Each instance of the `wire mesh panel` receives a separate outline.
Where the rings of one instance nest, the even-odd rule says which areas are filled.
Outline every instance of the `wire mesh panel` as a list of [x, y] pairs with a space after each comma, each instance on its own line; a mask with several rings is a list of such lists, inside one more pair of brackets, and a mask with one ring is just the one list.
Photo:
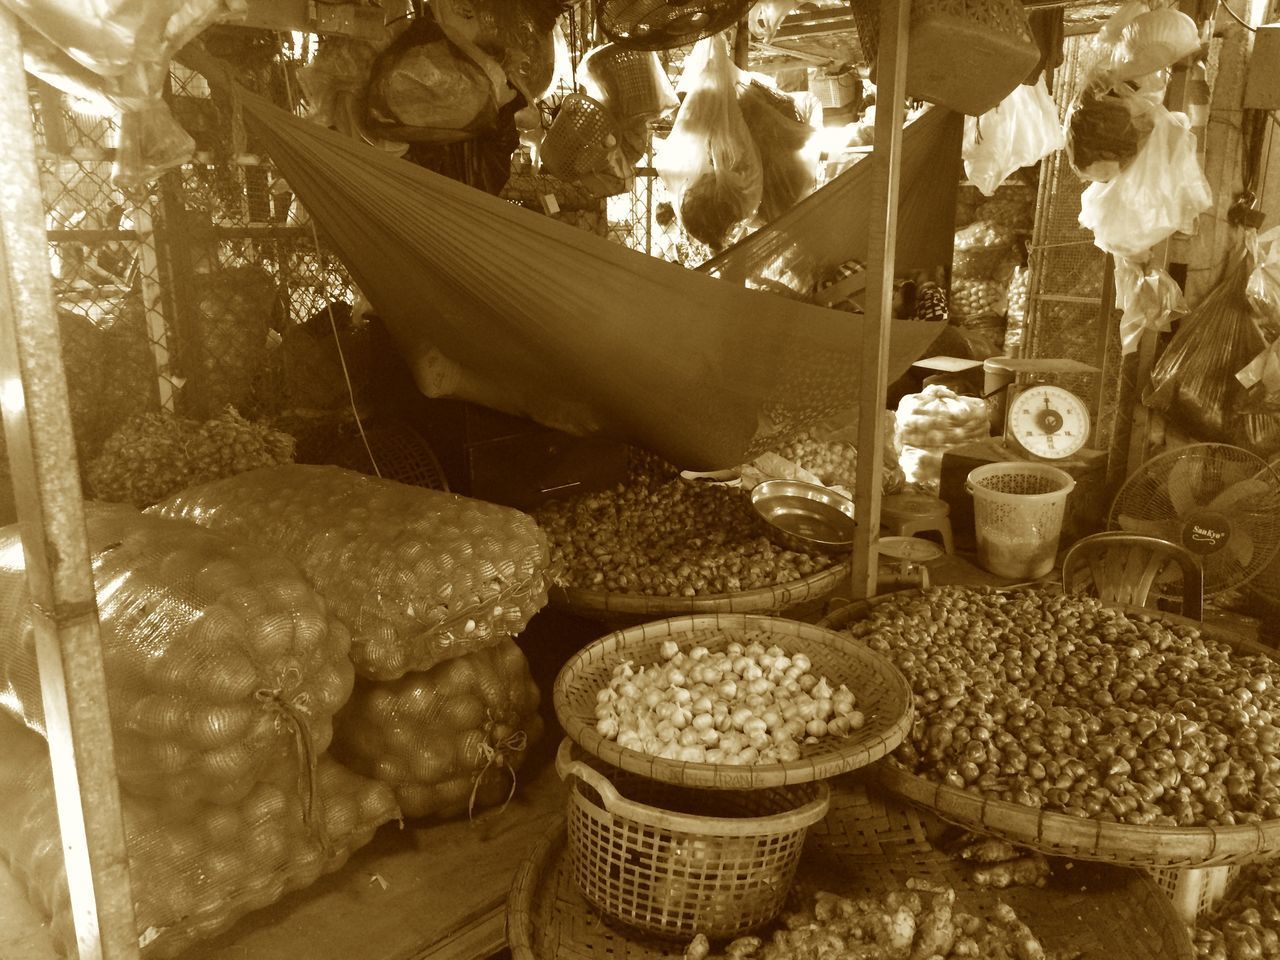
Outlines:
[[[1030, 279], [1025, 356], [1073, 359], [1102, 368], [1103, 376], [1083, 376], [1061, 383], [1087, 400], [1095, 423], [1093, 446], [1108, 452], [1111, 469], [1124, 470], [1123, 444], [1127, 442], [1128, 421], [1119, 414], [1132, 401], [1132, 383], [1124, 384], [1118, 329], [1113, 307], [1102, 298], [1110, 298], [1108, 257], [1093, 244], [1093, 235], [1078, 223], [1085, 184], [1072, 171], [1065, 151], [1057, 151], [1042, 163], [1036, 222], [1030, 252]], [[1062, 117], [1083, 78], [1090, 37], [1067, 37], [1064, 48], [1064, 61], [1055, 78], [1054, 99]]]
[[[37, 145], [37, 163], [49, 242], [49, 262], [78, 457], [82, 464], [96, 455], [104, 439], [130, 417], [159, 408], [172, 408], [176, 388], [170, 364], [170, 340], [160, 292], [160, 275], [153, 230], [154, 199], [148, 195], [126, 195], [111, 183], [112, 160], [119, 139], [116, 118], [91, 112], [45, 85], [33, 84], [30, 98]], [[12, 520], [11, 503], [0, 497], [0, 522]]]

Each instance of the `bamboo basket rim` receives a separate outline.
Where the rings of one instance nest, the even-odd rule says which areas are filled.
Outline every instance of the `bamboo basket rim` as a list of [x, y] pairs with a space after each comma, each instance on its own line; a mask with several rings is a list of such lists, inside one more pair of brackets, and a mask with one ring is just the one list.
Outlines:
[[763, 613], [784, 609], [808, 600], [827, 596], [840, 582], [850, 580], [851, 564], [846, 560], [797, 580], [735, 593], [680, 597], [622, 593], [554, 585], [549, 588], [549, 602], [552, 607], [576, 613], [603, 613], [636, 616], [668, 617], [685, 614], [736, 613]]
[[[1048, 855], [1157, 868], [1189, 868], [1243, 863], [1280, 856], [1280, 819], [1238, 825], [1178, 827], [1126, 824], [1046, 810], [990, 797], [912, 774], [891, 757], [874, 772], [882, 787], [931, 811], [948, 822], [982, 833], [996, 835]], [[1105, 604], [1113, 609], [1197, 628], [1243, 652], [1278, 658], [1274, 650], [1220, 627], [1145, 607]], [[921, 592], [910, 590], [862, 601], [835, 610], [821, 621], [831, 629], [840, 629], [888, 597]]]
[[[749, 789], [780, 786], [827, 778], [856, 769], [888, 755], [905, 739], [913, 720], [913, 701], [907, 678], [885, 657], [829, 629], [784, 618], [752, 614], [722, 613], [674, 617], [620, 629], [593, 641], [568, 660], [557, 675], [553, 687], [553, 706], [564, 733], [587, 753], [615, 767], [650, 778], [684, 786], [714, 789]], [[734, 765], [669, 760], [618, 746], [595, 731], [595, 716], [574, 710], [580, 700], [594, 705], [598, 685], [583, 674], [624, 660], [629, 652], [693, 631], [711, 629], [764, 630], [774, 635], [784, 649], [799, 649], [813, 657], [816, 650], [840, 654], [852, 677], [856, 668], [873, 675], [883, 693], [869, 702], [854, 683], [850, 684], [867, 724], [847, 737], [806, 747], [799, 760], [755, 765]], [[850, 682], [842, 677], [828, 675], [833, 682]]]
[[[508, 897], [506, 916], [507, 939], [513, 960], [556, 960], [566, 952], [562, 950], [553, 956], [538, 951], [545, 948], [537, 925], [546, 919], [547, 908], [582, 911], [566, 918], [560, 929], [568, 931], [574, 942], [556, 944], [573, 956], [625, 956], [640, 960], [680, 957], [684, 944], [639, 938], [602, 920], [579, 895], [569, 904], [545, 900], [554, 897], [570, 853], [565, 818], [561, 817], [549, 826], [518, 865]], [[831, 807], [824, 821], [809, 831], [796, 876], [796, 888], [829, 889], [826, 873], [833, 863], [850, 872], [892, 863], [914, 875], [914, 860], [909, 849], [895, 856], [883, 847], [929, 839], [923, 824], [910, 819], [911, 804], [887, 819], [871, 810], [860, 810], [855, 788], [842, 783], [832, 791]], [[1159, 947], [1162, 960], [1190, 960], [1194, 955], [1189, 934], [1179, 921], [1173, 905], [1149, 874], [1117, 865], [1128, 877], [1126, 905], [1140, 908], [1109, 918], [1107, 928], [1132, 930], [1136, 918], [1148, 931], [1161, 933], [1162, 941], [1149, 944], [1153, 955]], [[875, 839], [871, 849], [848, 859], [839, 855], [840, 837], [846, 830], [864, 842]], [[1007, 893], [1020, 893], [1041, 899], [1045, 906], [1056, 903], [1057, 891], [1028, 888], [993, 892], [1005, 901]], [[1100, 886], [1091, 895], [1108, 904], [1115, 903], [1116, 891], [1106, 893]], [[958, 880], [952, 882], [958, 893], [962, 890]], [[1044, 945], [1060, 949], [1062, 942]], [[1165, 947], [1177, 948], [1165, 956]], [[1120, 914], [1120, 908], [1105, 908]], [[1028, 920], [1036, 931], [1035, 919]]]

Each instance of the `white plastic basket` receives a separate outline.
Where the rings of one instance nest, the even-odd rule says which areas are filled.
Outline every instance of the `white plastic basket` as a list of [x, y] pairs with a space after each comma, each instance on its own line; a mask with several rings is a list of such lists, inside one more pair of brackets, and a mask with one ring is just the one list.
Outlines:
[[1238, 864], [1201, 868], [1153, 868], [1148, 871], [1158, 885], [1169, 897], [1176, 912], [1185, 923], [1192, 925], [1212, 912], [1224, 897], [1240, 869]]
[[979, 562], [987, 571], [1013, 579], [1033, 579], [1047, 575], [1054, 566], [1066, 501], [1076, 482], [1067, 472], [1048, 464], [1008, 461], [989, 464], [973, 469], [967, 476], [966, 490], [974, 497], [974, 519]]

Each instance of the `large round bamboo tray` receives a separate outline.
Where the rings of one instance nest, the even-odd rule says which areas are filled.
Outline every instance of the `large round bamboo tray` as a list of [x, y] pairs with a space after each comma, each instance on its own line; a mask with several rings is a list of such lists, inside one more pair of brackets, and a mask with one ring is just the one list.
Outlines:
[[593, 619], [612, 620], [649, 620], [691, 614], [746, 613], [777, 614], [811, 603], [819, 603], [848, 581], [851, 575], [849, 562], [843, 562], [792, 582], [729, 594], [713, 594], [690, 597], [654, 596], [555, 586], [549, 589], [549, 603], [553, 607]]
[[[910, 773], [891, 758], [876, 769], [877, 780], [889, 791], [933, 812], [948, 821], [974, 831], [997, 835], [1049, 855], [1162, 869], [1218, 866], [1280, 857], [1280, 820], [1229, 826], [1177, 827], [1127, 824], [1075, 816], [988, 797]], [[1243, 652], [1274, 656], [1274, 651], [1222, 629], [1151, 609], [1115, 605], [1118, 610], [1156, 616], [1168, 622], [1193, 626]], [[835, 631], [866, 616], [875, 601], [858, 603], [835, 611], [822, 622]]]
[[[890, 753], [904, 739], [912, 723], [912, 699], [906, 679], [886, 658], [832, 631], [809, 624], [779, 618], [738, 614], [670, 618], [620, 630], [594, 641], [567, 662], [555, 680], [553, 694], [555, 711], [565, 733], [587, 752], [613, 766], [654, 779], [685, 786], [730, 790], [772, 787], [830, 777], [868, 764]], [[770, 641], [790, 653], [804, 652], [811, 660], [813, 673], [826, 676], [832, 684], [846, 684], [857, 699], [857, 708], [865, 715], [865, 725], [845, 738], [827, 737], [812, 745], [802, 745], [799, 760], [748, 766], [672, 761], [622, 747], [596, 732], [596, 694], [609, 683], [614, 666], [628, 659], [638, 666], [661, 661], [659, 649], [664, 640], [673, 639], [685, 647], [699, 643], [716, 653], [746, 630], [767, 632]]]
[[[1195, 956], [1186, 927], [1178, 919], [1169, 900], [1144, 872], [1109, 865], [1055, 863], [1048, 887], [992, 890], [974, 886], [965, 863], [948, 857], [936, 847], [945, 841], [915, 809], [864, 789], [851, 777], [836, 780], [827, 818], [809, 829], [793, 892], [792, 905], [811, 901], [814, 893], [823, 890], [855, 898], [903, 889], [909, 877], [952, 886], [957, 892], [956, 909], [990, 918], [998, 899], [1009, 903], [1052, 955], [1133, 960], [1190, 960]], [[643, 937], [607, 921], [589, 906], [578, 890], [571, 868], [564, 823], [554, 825], [518, 868], [508, 902], [507, 933], [513, 960], [663, 960], [681, 957], [686, 944]], [[758, 932], [768, 940], [769, 926]]]

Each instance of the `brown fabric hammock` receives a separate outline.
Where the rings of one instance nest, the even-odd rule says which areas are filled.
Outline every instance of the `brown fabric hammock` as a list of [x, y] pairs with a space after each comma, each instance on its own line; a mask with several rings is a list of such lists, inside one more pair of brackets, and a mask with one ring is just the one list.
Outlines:
[[[868, 321], [857, 315], [798, 302], [667, 263], [496, 198], [303, 120], [232, 84], [248, 124], [384, 321], [425, 393], [465, 398], [577, 433], [598, 433], [625, 438], [684, 468], [710, 470], [735, 465], [783, 441], [809, 423], [857, 408], [856, 372]], [[946, 264], [950, 258], [950, 229], [929, 230], [929, 222], [950, 224], [959, 157], [959, 119], [935, 109], [907, 130], [900, 249], [908, 263]], [[761, 243], [825, 251], [828, 263], [865, 255], [869, 164], [859, 164], [804, 201], [795, 210], [720, 258], [725, 264], [745, 262]], [[928, 348], [942, 325], [894, 321], [890, 378], [896, 378]]]

